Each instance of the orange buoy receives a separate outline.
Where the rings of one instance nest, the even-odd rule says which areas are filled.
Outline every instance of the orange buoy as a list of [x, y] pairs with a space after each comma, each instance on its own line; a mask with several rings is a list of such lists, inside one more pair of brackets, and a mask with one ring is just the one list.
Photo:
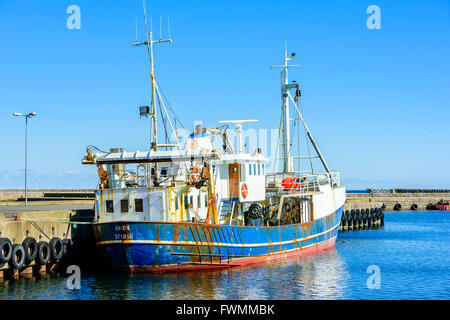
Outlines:
[[243, 183], [241, 187], [241, 193], [243, 198], [245, 199], [248, 195], [248, 188], [246, 184], [247, 183]]
[[193, 167], [192, 170], [192, 178], [193, 182], [195, 182], [199, 181], [199, 168], [197, 167]]

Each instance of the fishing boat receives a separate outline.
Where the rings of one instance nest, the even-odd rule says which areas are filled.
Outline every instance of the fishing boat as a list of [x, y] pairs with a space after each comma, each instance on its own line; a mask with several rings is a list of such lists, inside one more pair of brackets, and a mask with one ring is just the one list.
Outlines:
[[[127, 152], [122, 148], [113, 148], [107, 153], [92, 146], [88, 147], [81, 163], [96, 165], [100, 182], [96, 191], [94, 232], [97, 247], [109, 268], [134, 273], [143, 272], [156, 273], [237, 267], [275, 259], [281, 259], [326, 250], [334, 247], [340, 224], [345, 198], [345, 187], [340, 184], [339, 173], [330, 170], [303, 118], [300, 105], [301, 92], [298, 83], [288, 81], [288, 69], [297, 66], [288, 64], [295, 54], [288, 55], [285, 40], [284, 64], [272, 67], [281, 69], [281, 117], [277, 153], [281, 152], [279, 166], [273, 165], [273, 173], [268, 168], [269, 160], [258, 147], [251, 151], [244, 142], [243, 125], [248, 125], [258, 120], [233, 120], [219, 121], [220, 125], [204, 128], [201, 123], [195, 126], [182, 146], [175, 127], [182, 122], [177, 118], [172, 121], [168, 111], [172, 109], [158, 84], [154, 68], [153, 45], [173, 40], [154, 40], [151, 32], [146, 32], [147, 40], [133, 45], [147, 47], [150, 60], [151, 86], [151, 105], [140, 107], [140, 115], [150, 118], [150, 151]], [[325, 170], [322, 174], [312, 169], [308, 172], [295, 168], [291, 127], [295, 120], [306, 131], [305, 139], [312, 146]], [[164, 142], [159, 141], [158, 126], [163, 124]], [[237, 134], [232, 142], [229, 137], [232, 129]], [[172, 131], [172, 142], [167, 134]], [[309, 153], [308, 160], [314, 158]]]

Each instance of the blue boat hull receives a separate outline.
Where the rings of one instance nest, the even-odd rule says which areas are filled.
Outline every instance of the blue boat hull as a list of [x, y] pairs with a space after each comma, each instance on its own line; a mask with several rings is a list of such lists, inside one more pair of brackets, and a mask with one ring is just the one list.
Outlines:
[[226, 268], [247, 265], [273, 259], [277, 259], [325, 250], [334, 247], [340, 224], [343, 206], [336, 211], [325, 217], [305, 224], [297, 224], [267, 227], [257, 226], [235, 226], [182, 222], [171, 223], [159, 222], [140, 222], [126, 221], [94, 224], [94, 229], [97, 245], [106, 260], [108, 266], [114, 269], [132, 273], [139, 272], [172, 272], [205, 269]]

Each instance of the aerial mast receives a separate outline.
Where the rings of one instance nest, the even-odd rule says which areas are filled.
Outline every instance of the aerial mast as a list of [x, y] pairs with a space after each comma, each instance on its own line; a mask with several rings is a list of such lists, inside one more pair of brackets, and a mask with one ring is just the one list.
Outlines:
[[300, 67], [300, 65], [288, 65], [288, 61], [295, 58], [295, 53], [292, 53], [290, 57], [287, 54], [286, 38], [285, 37], [284, 64], [285, 65], [275, 66], [271, 66], [271, 68], [281, 68], [281, 103], [282, 119], [283, 119], [280, 130], [281, 130], [283, 142], [282, 141], [283, 149], [283, 172], [293, 172], [293, 165], [291, 153], [290, 128], [290, 121], [289, 98], [289, 90], [297, 86], [294, 84], [289, 84], [288, 77], [288, 69], [292, 67]]
[[150, 144], [150, 149], [156, 150], [158, 149], [157, 130], [157, 125], [156, 102], [156, 92], [157, 88], [156, 79], [154, 68], [153, 45], [157, 43], [161, 43], [168, 42], [172, 43], [172, 39], [170, 37], [170, 33], [168, 39], [153, 40], [153, 35], [152, 31], [148, 32], [148, 26], [147, 21], [145, 0], [143, 0], [143, 6], [144, 16], [146, 35], [146, 41], [142, 42], [137, 42], [133, 43], [133, 46], [137, 46], [146, 45], [149, 57], [150, 63], [150, 71], [152, 91], [151, 96], [151, 122], [150, 137], [151, 135]]
[[289, 57], [287, 54], [286, 38], [285, 37], [284, 65], [278, 66], [273, 66], [270, 68], [281, 68], [281, 85], [282, 107], [282, 121], [280, 130], [282, 131], [283, 145], [283, 172], [293, 172], [293, 163], [291, 153], [290, 128], [290, 119], [289, 101], [290, 99], [294, 107], [294, 113], [295, 111], [302, 122], [308, 137], [324, 167], [327, 172], [331, 177], [332, 174], [309, 129], [297, 105], [298, 104], [297, 99], [294, 100], [288, 90], [300, 88], [297, 83], [288, 84], [288, 68], [293, 67], [300, 67], [300, 65], [288, 65], [288, 61], [295, 58], [297, 54], [293, 53]]

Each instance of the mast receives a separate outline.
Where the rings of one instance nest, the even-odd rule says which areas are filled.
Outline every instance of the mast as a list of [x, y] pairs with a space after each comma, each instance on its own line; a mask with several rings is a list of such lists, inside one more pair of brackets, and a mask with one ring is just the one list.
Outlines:
[[281, 128], [283, 143], [282, 141], [283, 149], [283, 172], [293, 172], [293, 166], [291, 152], [290, 129], [290, 121], [289, 96], [289, 90], [295, 87], [297, 85], [289, 84], [288, 75], [288, 69], [292, 67], [300, 67], [300, 65], [288, 65], [288, 61], [296, 57], [294, 52], [288, 57], [287, 52], [286, 38], [285, 37], [284, 64], [279, 66], [271, 66], [271, 68], [281, 68], [280, 74], [281, 76], [281, 105], [282, 119]]
[[[151, 82], [152, 90], [151, 101], [152, 119], [153, 125], [152, 123], [153, 131], [153, 144], [150, 145], [153, 146], [155, 151], [157, 150], [157, 118], [156, 111], [155, 90], [155, 77], [153, 59], [153, 39], [152, 32], [149, 33], [150, 38], [149, 45], [147, 42], [147, 46], [150, 46], [150, 55], [151, 77]], [[147, 40], [148, 42], [148, 37]]]
[[331, 172], [310, 131], [297, 105], [298, 101], [293, 99], [289, 91], [291, 89], [298, 89], [299, 85], [296, 83], [289, 84], [288, 77], [288, 68], [293, 67], [300, 67], [300, 65], [288, 65], [288, 61], [296, 57], [295, 53], [292, 53], [290, 57], [287, 54], [286, 38], [285, 37], [284, 65], [278, 66], [271, 66], [271, 68], [281, 68], [281, 95], [282, 101], [281, 105], [282, 109], [282, 116], [281, 127], [283, 142], [283, 172], [293, 172], [293, 165], [291, 153], [290, 128], [290, 118], [289, 101], [290, 99], [294, 107], [294, 112], [296, 112], [304, 127], [307, 135], [325, 169], [331, 178]]
[[[143, 6], [144, 16], [146, 35], [146, 41], [142, 42], [137, 42], [133, 43], [133, 46], [137, 46], [146, 45], [149, 57], [150, 67], [151, 84], [152, 88], [151, 93], [151, 113], [150, 144], [150, 149], [158, 150], [157, 127], [156, 98], [157, 100], [156, 92], [159, 96], [159, 90], [156, 82], [156, 78], [154, 70], [154, 66], [153, 45], [157, 43], [172, 42], [172, 38], [165, 39], [153, 40], [153, 35], [152, 31], [148, 32], [148, 26], [147, 21], [145, 0], [143, 0]], [[164, 103], [161, 101], [164, 107], [164, 110], [167, 116], [167, 112], [165, 109]], [[169, 123], [173, 130], [172, 125], [169, 118]], [[177, 140], [177, 146], [179, 147]]]

